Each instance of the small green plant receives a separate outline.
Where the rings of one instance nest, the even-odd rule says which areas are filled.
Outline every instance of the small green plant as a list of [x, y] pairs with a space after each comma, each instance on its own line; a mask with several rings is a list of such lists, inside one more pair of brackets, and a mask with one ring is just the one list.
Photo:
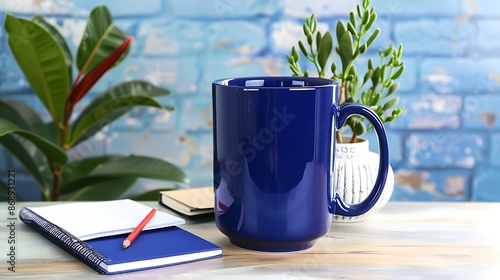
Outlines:
[[[65, 40], [55, 27], [50, 24], [40, 15], [36, 15], [30, 20], [6, 14], [5, 27], [10, 48], [17, 62], [35, 93], [47, 110], [52, 120], [47, 123], [33, 109], [21, 102], [13, 99], [0, 99], [0, 144], [15, 157], [33, 177], [39, 186], [44, 200], [93, 200], [114, 199], [120, 197], [133, 185], [137, 178], [145, 178], [163, 180], [186, 185], [188, 180], [183, 171], [175, 165], [157, 158], [142, 156], [106, 155], [84, 158], [72, 158], [68, 156], [80, 144], [84, 143], [102, 129], [137, 106], [148, 106], [171, 112], [174, 107], [162, 106], [153, 98], [170, 95], [170, 91], [158, 87], [145, 81], [129, 81], [118, 84], [106, 90], [97, 96], [75, 117], [74, 108], [86, 95], [103, 74], [123, 60], [127, 55], [132, 38], [118, 28], [113, 23], [111, 15], [105, 6], [98, 6], [91, 11], [84, 34], [78, 48], [76, 59], [74, 59]], [[0, 197], [12, 196], [4, 182], [0, 181]], [[75, 64], [78, 71], [75, 79], [72, 74]], [[158, 192], [153, 192], [155, 200]]]
[[[337, 63], [331, 58], [333, 45], [332, 34], [328, 31], [323, 35], [317, 28], [318, 23], [313, 13], [303, 25], [303, 30], [306, 37], [307, 47], [302, 41], [298, 42], [299, 50], [305, 58], [314, 64], [319, 77], [326, 77], [329, 70], [331, 74], [331, 78], [339, 82], [340, 86], [339, 105], [345, 102], [353, 102], [363, 104], [374, 110], [384, 123], [393, 122], [402, 112], [403, 108], [395, 108], [400, 98], [392, 96], [399, 89], [399, 83], [395, 81], [403, 74], [405, 66], [401, 58], [404, 51], [401, 43], [397, 49], [392, 44], [383, 50], [379, 50], [380, 63], [376, 67], [372, 59], [368, 60], [366, 74], [360, 75], [355, 65], [356, 60], [369, 49], [382, 31], [378, 28], [368, 34], [377, 18], [376, 10], [371, 6], [371, 0], [363, 0], [361, 5], [357, 5], [356, 12], [350, 12], [349, 19], [346, 23], [339, 20], [336, 26], [336, 43], [335, 52], [340, 59], [341, 68], [337, 68]], [[341, 144], [342, 140], [342, 134], [348, 126], [352, 132], [351, 143], [355, 143], [358, 137], [364, 134], [367, 130], [372, 129], [371, 124], [367, 127], [363, 118], [355, 116], [349, 118], [343, 128], [337, 132], [336, 138]], [[300, 55], [296, 48], [292, 47], [291, 54], [287, 55], [289, 66], [294, 76], [310, 76], [309, 70], [302, 71], [299, 63]]]

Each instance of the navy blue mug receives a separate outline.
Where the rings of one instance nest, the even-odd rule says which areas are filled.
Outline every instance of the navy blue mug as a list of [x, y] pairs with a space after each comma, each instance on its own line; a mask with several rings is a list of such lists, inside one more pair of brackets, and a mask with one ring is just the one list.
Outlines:
[[[333, 214], [348, 216], [362, 215], [371, 209], [380, 197], [386, 180], [389, 163], [388, 143], [383, 124], [375, 112], [361, 104], [337, 104], [339, 88], [338, 83], [327, 79], [304, 77], [248, 77], [216, 80], [212, 84], [214, 152], [215, 219], [218, 229], [229, 238], [232, 243], [240, 247], [262, 251], [293, 251], [307, 249], [330, 229]], [[346, 205], [335, 190], [334, 162], [336, 138], [335, 134], [352, 114], [363, 116], [372, 123], [379, 139], [380, 165], [374, 188], [365, 201], [355, 205]]]

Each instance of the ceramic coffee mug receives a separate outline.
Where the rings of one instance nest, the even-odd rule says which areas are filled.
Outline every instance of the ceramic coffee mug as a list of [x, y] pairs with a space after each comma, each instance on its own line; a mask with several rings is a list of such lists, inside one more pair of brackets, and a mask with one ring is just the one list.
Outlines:
[[[356, 216], [364, 214], [373, 207], [381, 195], [387, 176], [389, 158], [387, 138], [382, 122], [374, 112], [365, 106], [354, 104], [338, 105], [338, 84], [328, 79], [302, 77], [249, 77], [217, 80], [212, 83], [214, 139], [214, 176], [216, 224], [220, 231], [226, 235], [233, 244], [244, 248], [263, 251], [295, 251], [309, 248], [330, 229], [333, 214]], [[336, 193], [334, 173], [335, 133], [351, 115], [363, 116], [372, 123], [379, 140], [380, 164], [375, 186], [365, 201], [355, 205], [346, 205]]]

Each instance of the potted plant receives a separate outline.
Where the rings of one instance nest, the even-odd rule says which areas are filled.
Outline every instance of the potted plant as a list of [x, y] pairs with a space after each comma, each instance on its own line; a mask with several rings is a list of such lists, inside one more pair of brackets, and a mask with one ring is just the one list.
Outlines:
[[[384, 123], [393, 122], [401, 113], [404, 108], [394, 108], [398, 102], [399, 98], [394, 96], [399, 87], [397, 80], [404, 72], [405, 66], [401, 58], [404, 51], [401, 43], [397, 49], [392, 44], [385, 49], [378, 51], [380, 60], [377, 66], [371, 57], [367, 63], [366, 73], [358, 73], [356, 62], [359, 57], [367, 52], [382, 31], [378, 28], [371, 30], [377, 18], [375, 10], [371, 5], [371, 0], [363, 0], [349, 16], [349, 20], [345, 22], [341, 20], [337, 21], [335, 36], [337, 42], [333, 53], [333, 39], [329, 30], [323, 35], [317, 28], [318, 24], [313, 13], [303, 25], [303, 30], [306, 37], [306, 44], [301, 41], [297, 42], [300, 52], [292, 46], [291, 54], [287, 55], [289, 66], [294, 76], [310, 76], [309, 70], [302, 71], [299, 62], [300, 56], [304, 57], [313, 64], [319, 77], [329, 77], [339, 82], [340, 90], [338, 105], [348, 102], [354, 102], [366, 105], [375, 111]], [[337, 187], [346, 202], [357, 203], [365, 199], [373, 186], [376, 177], [378, 166], [378, 155], [369, 151], [367, 140], [360, 137], [373, 127], [367, 125], [364, 119], [358, 116], [349, 118], [343, 128], [336, 133], [337, 142], [335, 167], [337, 174]], [[370, 212], [353, 220], [362, 220], [385, 204], [389, 200], [394, 184], [394, 176], [391, 168], [386, 184], [384, 192], [376, 207]], [[350, 218], [336, 216], [335, 220], [351, 220]], [[348, 131], [353, 133], [349, 136], [342, 135]], [[337, 66], [336, 55], [340, 61], [340, 67]]]
[[[74, 148], [88, 140], [102, 129], [137, 106], [152, 106], [170, 112], [173, 107], [163, 106], [156, 101], [154, 97], [170, 95], [170, 91], [158, 87], [145, 81], [129, 81], [118, 84], [104, 91], [91, 100], [78, 116], [74, 116], [74, 108], [86, 95], [103, 74], [122, 61], [127, 55], [132, 38], [113, 24], [111, 15], [105, 6], [98, 6], [91, 11], [82, 40], [79, 45], [76, 57], [73, 57], [62, 35], [40, 15], [35, 15], [29, 20], [6, 14], [5, 27], [9, 45], [16, 60], [33, 90], [50, 115], [51, 121], [47, 123], [31, 108], [22, 102], [11, 99], [0, 99], [0, 144], [18, 160], [32, 176], [39, 186], [44, 200], [95, 200], [114, 199], [123, 195], [133, 184], [137, 178], [146, 178], [170, 181], [174, 183], [187, 184], [187, 177], [179, 167], [157, 158], [135, 155], [106, 155], [83, 158], [70, 158], [70, 153]], [[5, 200], [7, 194], [7, 186], [0, 180], [0, 192]], [[73, 72], [75, 64], [78, 73], [74, 79]], [[154, 191], [155, 200], [158, 192]]]

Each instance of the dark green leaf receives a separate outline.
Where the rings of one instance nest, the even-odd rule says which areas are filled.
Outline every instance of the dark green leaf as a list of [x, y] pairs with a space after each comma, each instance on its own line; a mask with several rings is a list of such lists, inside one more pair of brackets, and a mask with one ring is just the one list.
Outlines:
[[115, 176], [126, 177], [145, 178], [161, 180], [182, 184], [187, 184], [188, 180], [183, 171], [178, 167], [168, 162], [156, 158], [144, 156], [136, 156], [132, 155], [119, 161], [113, 161], [103, 164], [98, 168], [93, 170], [88, 176]]
[[366, 133], [366, 127], [363, 122], [359, 121], [360, 122], [356, 122], [352, 128], [353, 129], [353, 133], [359, 136], [360, 136]]
[[[114, 51], [128, 36], [128, 35], [116, 27], [113, 23], [111, 15], [105, 6], [96, 6], [91, 12], [88, 18], [86, 28], [77, 52], [77, 66], [79, 70], [86, 74], [90, 71], [106, 57]], [[127, 56], [128, 50], [121, 57], [115, 65], [122, 61]]]
[[398, 70], [391, 78], [393, 80], [398, 79], [404, 71], [405, 70], [405, 66], [403, 64]]
[[359, 5], [357, 5], [356, 8], [358, 17], [361, 18], [362, 16], [361, 6]]
[[312, 34], [311, 34], [307, 36], [307, 39], [308, 45], [312, 46], [313, 40], [313, 38]]
[[326, 32], [323, 37], [321, 41], [321, 44], [318, 53], [318, 62], [320, 66], [321, 69], [324, 70], [328, 59], [332, 50], [332, 39], [331, 34], [330, 32]]
[[303, 24], [303, 31], [307, 38], [308, 37], [312, 35], [312, 33], [308, 25], [307, 24]]
[[[308, 53], [305, 47], [302, 42], [302, 41], [299, 40], [299, 47], [302, 52], [306, 58], [308, 55]], [[297, 62], [298, 61], [300, 57], [298, 53], [295, 50], [295, 49], [292, 49], [292, 55], [294, 55], [294, 60]], [[295, 52], [297, 56], [295, 58], [294, 52], [295, 51]]]
[[[78, 144], [92, 136], [99, 131], [105, 126], [111, 123], [128, 112], [135, 107], [142, 105], [157, 107], [158, 103], [152, 102], [151, 98], [171, 95], [170, 91], [156, 86], [146, 81], [127, 81], [110, 88], [93, 99], [80, 114], [73, 124], [75, 126], [94, 110], [94, 117], [101, 118], [92, 126], [85, 126], [87, 130], [78, 138], [74, 144]], [[172, 108], [164, 107], [167, 110], [172, 110]], [[99, 107], [103, 110], [96, 111]], [[103, 113], [98, 115], [97, 113]]]
[[8, 42], [14, 56], [29, 83], [34, 91], [40, 99], [56, 123], [61, 123], [64, 116], [66, 98], [70, 88], [70, 80], [65, 57], [62, 49], [55, 38], [44, 28], [36, 23], [7, 14], [5, 22], [5, 29], [9, 36]]
[[400, 44], [398, 49], [397, 56], [398, 59], [401, 59], [403, 52], [403, 46], [404, 45]]
[[4, 100], [0, 99], [0, 117], [9, 121], [21, 128], [25, 130], [31, 131], [42, 136], [46, 136], [48, 134], [46, 128], [45, 130], [45, 125], [40, 117], [32, 108], [28, 106], [24, 103], [16, 100]]
[[349, 65], [352, 61], [353, 51], [353, 44], [352, 37], [351, 33], [348, 31], [344, 33], [344, 34], [341, 38], [341, 39], [339, 43], [340, 52], [340, 56], [342, 63], [344, 72], [346, 71]]
[[320, 31], [319, 30], [316, 34], [316, 49], [319, 50], [322, 39], [322, 35]]
[[388, 57], [394, 49], [394, 47], [392, 43], [389, 47], [384, 50], [384, 57]]
[[287, 55], [287, 59], [289, 63], [290, 64], [296, 63], [294, 61], [294, 59], [292, 55], [291, 55]]
[[306, 70], [304, 72], [304, 77], [308, 77], [309, 76], [309, 72], [310, 71]]
[[368, 61], [368, 69], [373, 70], [374, 68], [373, 64], [373, 60], [370, 58]]
[[64, 194], [60, 198], [60, 200], [77, 201], [91, 201], [112, 200], [120, 198], [131, 188], [136, 181], [136, 178], [115, 178], [113, 179], [106, 179], [102, 181], [92, 184], [73, 192]]
[[376, 20], [377, 18], [377, 14], [375, 12], [374, 8], [372, 8], [370, 14], [370, 19], [368, 23], [366, 25], [366, 30], [369, 30], [373, 24]]
[[[66, 182], [65, 192], [71, 192], [78, 191], [89, 186], [103, 181], [112, 180], [120, 178], [144, 178], [162, 180], [180, 184], [187, 184], [188, 180], [183, 171], [178, 167], [168, 162], [155, 158], [143, 156], [122, 156], [118, 161], [115, 157], [106, 162], [102, 157], [93, 162], [86, 162], [86, 171], [92, 167], [92, 164], [96, 164], [100, 160], [104, 161], [93, 168], [89, 173], [83, 174], [78, 170], [79, 174], [69, 176], [71, 181]], [[77, 166], [72, 169], [74, 170], [82, 167]], [[71, 180], [76, 177], [78, 178]]]
[[[74, 181], [85, 177], [96, 168], [101, 165], [113, 161], [117, 161], [121, 160], [127, 156], [120, 155], [106, 155], [104, 156], [88, 157], [80, 160], [76, 160], [68, 163], [63, 167], [62, 178], [62, 185], [65, 186]], [[90, 179], [89, 184], [92, 184], [99, 181], [91, 180]], [[74, 191], [74, 189], [70, 191]]]
[[331, 70], [334, 75], [335, 75], [335, 70], [336, 72], [337, 67], [335, 62], [332, 62], [331, 66]]
[[372, 106], [374, 106], [378, 104], [378, 103], [381, 99], [381, 94], [377, 92], [378, 93], [373, 94], [371, 97], [371, 101], [369, 105]]
[[381, 32], [381, 31], [378, 27], [372, 34], [366, 42], [368, 48], [369, 47], [370, 47], [373, 42], [377, 39]]
[[370, 13], [368, 9], [366, 11], [365, 9], [362, 19], [362, 25], [366, 25], [370, 20]]
[[396, 120], [397, 117], [393, 115], [391, 115], [384, 119], [384, 123], [394, 122], [392, 121]]
[[356, 20], [354, 12], [351, 11], [349, 17], [350, 15], [350, 21], [354, 28], [355, 26], [356, 28]]
[[373, 69], [372, 71], [371, 69], [367, 71], [364, 77], [363, 84], [363, 85], [366, 84], [367, 81], [371, 78], [373, 74]]
[[[92, 108], [84, 114], [80, 114], [71, 127], [71, 131], [70, 136], [66, 142], [69, 147], [73, 147], [79, 140], [83, 136], [88, 133], [93, 134], [97, 133], [97, 131], [90, 131], [94, 128], [101, 129], [110, 122], [107, 116], [112, 115], [114, 118], [116, 113], [121, 115], [130, 110], [136, 106], [142, 105], [143, 106], [149, 106], [161, 109], [165, 108], [152, 98], [146, 95], [134, 95], [132, 96], [122, 96], [102, 103], [97, 106]], [[88, 139], [89, 135], [86, 136]]]
[[160, 193], [160, 192], [167, 191], [171, 191], [176, 189], [172, 188], [170, 189], [160, 189], [154, 190], [137, 195], [130, 197], [130, 199], [137, 201], [158, 201]]
[[376, 67], [374, 71], [371, 80], [372, 78], [372, 82], [374, 88], [375, 87], [380, 83], [381, 77], [381, 71], [380, 67]]
[[337, 40], [340, 44], [342, 36], [346, 33], [347, 30], [345, 26], [342, 21], [338, 21], [336, 27], [336, 32]]
[[357, 32], [354, 26], [351, 22], [347, 22], [347, 27], [350, 32], [355, 36], [357, 35]]
[[294, 59], [294, 61], [298, 62], [297, 61], [299, 60], [300, 56], [298, 52], [296, 51], [295, 47], [292, 47], [292, 51], [291, 53]]
[[69, 80], [70, 85], [72, 82], [72, 71], [73, 61], [72, 54], [67, 44], [65, 39], [59, 32], [55, 27], [48, 22], [40, 15], [34, 15], [31, 20], [39, 24], [43, 27], [48, 30], [57, 41], [61, 47], [65, 58], [68, 70]]
[[368, 48], [367, 44], [366, 42], [362, 44], [359, 49], [360, 54], [361, 54], [365, 53]]
[[49, 164], [45, 156], [36, 146], [26, 139], [18, 135], [11, 134], [0, 137], [0, 144], [4, 146], [25, 168], [33, 177], [38, 184], [42, 191], [52, 186], [52, 175]]
[[0, 137], [13, 133], [19, 135], [33, 143], [46, 157], [50, 164], [55, 163], [63, 164], [67, 162], [68, 158], [65, 152], [57, 146], [36, 134], [34, 133], [20, 128], [14, 124], [4, 119], [0, 119]]

